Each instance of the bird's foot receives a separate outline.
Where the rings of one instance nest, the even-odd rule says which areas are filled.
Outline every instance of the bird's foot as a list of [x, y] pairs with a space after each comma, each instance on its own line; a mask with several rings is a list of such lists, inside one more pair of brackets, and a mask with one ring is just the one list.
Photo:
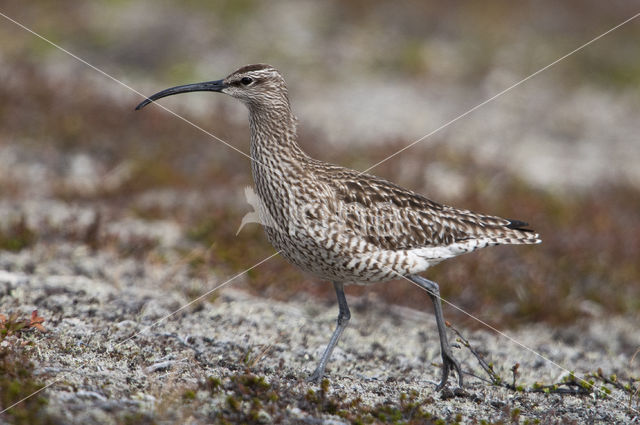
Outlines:
[[463, 386], [463, 376], [461, 368], [459, 363], [453, 356], [449, 349], [443, 349], [442, 352], [443, 365], [442, 366], [442, 377], [440, 383], [436, 386], [436, 391], [442, 390], [445, 386], [448, 380], [449, 372], [454, 368], [458, 376], [458, 382], [461, 389]]
[[318, 367], [306, 380], [306, 382], [319, 384], [321, 381], [324, 375], [324, 370], [320, 370]]

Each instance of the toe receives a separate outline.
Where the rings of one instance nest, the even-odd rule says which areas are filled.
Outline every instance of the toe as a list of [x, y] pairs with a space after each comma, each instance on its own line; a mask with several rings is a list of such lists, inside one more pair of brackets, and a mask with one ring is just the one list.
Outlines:
[[321, 380], [323, 376], [323, 374], [318, 372], [316, 369], [306, 380], [306, 382], [313, 383], [319, 383]]

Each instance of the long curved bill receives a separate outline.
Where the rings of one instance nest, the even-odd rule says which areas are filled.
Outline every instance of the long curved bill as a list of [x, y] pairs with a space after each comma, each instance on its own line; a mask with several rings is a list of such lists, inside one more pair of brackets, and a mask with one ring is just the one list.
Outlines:
[[135, 110], [140, 110], [148, 104], [161, 98], [177, 94], [189, 92], [204, 91], [220, 92], [227, 87], [223, 80], [218, 80], [206, 82], [183, 85], [170, 88], [164, 90], [152, 95], [136, 106]]

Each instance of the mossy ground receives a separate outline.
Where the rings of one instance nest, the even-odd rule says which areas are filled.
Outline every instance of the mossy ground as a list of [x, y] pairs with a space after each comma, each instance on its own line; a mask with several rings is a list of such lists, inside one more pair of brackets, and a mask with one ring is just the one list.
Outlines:
[[[233, 151], [155, 108], [134, 114], [136, 99], [70, 65], [49, 46], [10, 24], [0, 26], [2, 71], [0, 75], [0, 265], [0, 315], [26, 317], [37, 307], [52, 325], [51, 333], [24, 332], [0, 335], [0, 406], [8, 406], [64, 373], [69, 374], [51, 389], [21, 403], [0, 419], [22, 424], [79, 423], [248, 422], [325, 418], [355, 423], [529, 423], [599, 418], [595, 410], [604, 404], [613, 418], [633, 419], [632, 412], [604, 397], [554, 394], [554, 384], [564, 382], [531, 359], [525, 361], [479, 331], [483, 326], [458, 310], [446, 308], [447, 319], [474, 336], [504, 380], [515, 363], [521, 361], [522, 375], [513, 391], [478, 380], [471, 385], [470, 396], [441, 400], [423, 376], [434, 371], [437, 355], [426, 343], [432, 335], [401, 328], [428, 346], [428, 355], [385, 345], [394, 335], [407, 318], [394, 312], [398, 305], [429, 312], [428, 298], [402, 280], [369, 288], [348, 287], [357, 327], [364, 345], [344, 349], [333, 366], [330, 387], [305, 385], [302, 372], [332, 326], [333, 317], [321, 319], [323, 330], [304, 327], [332, 308], [335, 296], [329, 284], [317, 283], [277, 257], [232, 283], [257, 298], [251, 302], [235, 301], [247, 311], [226, 310], [228, 321], [214, 313], [227, 304], [224, 293], [213, 292], [142, 342], [113, 349], [112, 340], [122, 341], [142, 324], [150, 324], [273, 253], [257, 224], [235, 233], [249, 208], [242, 193], [251, 183], [249, 163]], [[527, 221], [542, 235], [542, 246], [492, 248], [431, 269], [428, 277], [440, 283], [442, 296], [467, 312], [517, 336], [553, 359], [555, 346], [563, 346], [562, 360], [636, 407], [637, 365], [630, 361], [638, 345], [625, 322], [637, 320], [640, 301], [640, 192], [635, 181], [619, 178], [574, 190], [535, 184], [498, 162], [449, 146], [451, 134], [440, 134], [370, 171], [450, 205]], [[303, 60], [297, 52], [290, 57], [266, 39], [242, 45], [248, 57], [295, 63], [330, 80], [398, 83], [406, 79], [427, 86], [462, 86], [483, 101], [504, 72], [525, 76], [628, 15], [627, 7], [580, 3], [580, 21], [563, 22], [559, 9], [538, 6], [518, 7], [500, 3], [462, 8], [416, 2], [391, 12], [352, 0], [334, 4], [316, 27], [327, 47]], [[257, 1], [186, 2], [179, 13], [166, 13], [166, 21], [149, 23], [151, 37], [130, 36], [100, 25], [118, 21], [136, 1], [110, 2], [100, 8], [45, 1], [30, 9], [8, 4], [5, 11], [91, 61], [157, 88], [158, 80], [187, 82], [200, 77], [204, 67], [192, 58], [204, 56], [180, 45], [184, 28], [206, 28], [207, 47], [232, 45], [242, 28], [269, 21]], [[600, 94], [604, 105], [633, 105], [621, 95], [637, 92], [640, 71], [634, 50], [639, 26], [628, 27], [564, 62], [540, 92], [571, 90]], [[407, 146], [414, 139], [394, 136], [369, 145], [331, 145], [313, 126], [301, 126], [302, 145], [314, 157], [362, 170]], [[203, 104], [211, 110], [192, 119], [224, 140], [241, 141], [237, 147], [247, 152], [247, 125], [228, 107]], [[565, 120], [560, 111], [545, 118], [563, 123], [544, 134], [555, 141], [582, 140], [588, 123]], [[526, 53], [517, 65], [504, 67], [503, 41], [513, 38]], [[347, 29], [365, 55], [344, 54], [344, 33], [330, 30], [329, 22]], [[553, 18], [532, 32], [528, 11], [550, 9]], [[514, 116], [482, 115], [496, 136]], [[351, 67], [326, 67], [326, 54], [351, 56]], [[201, 349], [178, 343], [173, 335], [189, 328]], [[373, 369], [388, 380], [366, 379], [361, 400], [354, 390], [364, 374]], [[518, 127], [516, 144], [542, 122], [543, 116]], [[219, 340], [206, 339], [220, 323], [238, 331]], [[293, 325], [282, 326], [292, 312], [278, 302], [299, 310], [312, 309]], [[600, 113], [617, 124], [615, 108], [602, 107]], [[171, 366], [143, 374], [144, 367], [165, 362]], [[269, 322], [276, 333], [261, 323], [274, 310], [281, 315]], [[462, 113], [474, 96], [457, 99]], [[534, 96], [521, 104], [544, 103], [546, 98]], [[262, 299], [277, 307], [254, 307]], [[575, 2], [554, 6], [567, 12]], [[190, 327], [190, 315], [204, 327]], [[437, 180], [438, 170], [453, 179]], [[603, 132], [619, 134], [614, 124]], [[299, 338], [291, 327], [309, 334]], [[270, 357], [287, 359], [284, 367]], [[407, 110], [404, 118], [423, 113]], [[559, 52], [544, 46], [567, 47]], [[381, 32], [383, 40], [367, 36]], [[545, 379], [535, 378], [541, 367]], [[473, 369], [473, 357], [464, 365]]]
[[[7, 417], [12, 423], [22, 425], [46, 425], [56, 423], [45, 413], [44, 408], [47, 404], [47, 397], [39, 391], [45, 386], [43, 377], [34, 375], [34, 365], [31, 358], [36, 350], [37, 338], [34, 333], [44, 329], [40, 323], [42, 319], [38, 317], [36, 313], [32, 318], [36, 320], [18, 317], [17, 315], [6, 316], [0, 313], [0, 409], [16, 404], [7, 413]], [[34, 393], [38, 394], [30, 397]]]

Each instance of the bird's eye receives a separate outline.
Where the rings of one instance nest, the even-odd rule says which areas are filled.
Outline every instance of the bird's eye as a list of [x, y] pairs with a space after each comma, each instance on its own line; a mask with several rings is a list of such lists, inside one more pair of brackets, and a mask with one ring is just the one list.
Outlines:
[[241, 79], [241, 83], [246, 86], [252, 83], [253, 81], [253, 79], [249, 77], [244, 77]]

